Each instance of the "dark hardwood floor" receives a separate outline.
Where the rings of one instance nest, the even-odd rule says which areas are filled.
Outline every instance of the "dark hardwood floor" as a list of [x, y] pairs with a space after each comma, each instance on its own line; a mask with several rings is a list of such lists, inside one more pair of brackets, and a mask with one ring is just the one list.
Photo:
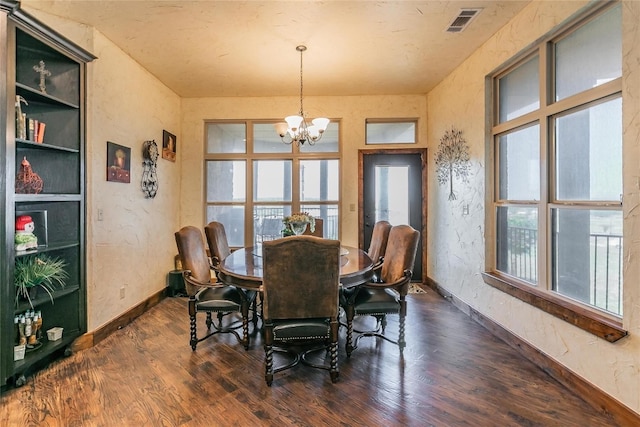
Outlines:
[[[0, 426], [387, 426], [616, 426], [614, 422], [601, 414], [458, 310], [429, 288], [426, 293], [408, 295], [407, 347], [401, 359], [397, 346], [370, 338], [364, 338], [350, 359], [346, 358], [343, 340], [340, 349], [340, 381], [332, 385], [328, 372], [301, 366], [276, 374], [271, 388], [264, 381], [262, 339], [254, 333], [248, 352], [229, 334], [215, 336], [199, 344], [195, 353], [190, 350], [188, 317], [185, 298], [167, 298], [125, 328], [117, 331], [95, 346], [55, 362], [30, 378], [24, 387], [6, 390], [0, 398]], [[388, 332], [396, 334], [397, 316], [389, 316]], [[200, 326], [203, 333], [204, 317], [201, 313]]]

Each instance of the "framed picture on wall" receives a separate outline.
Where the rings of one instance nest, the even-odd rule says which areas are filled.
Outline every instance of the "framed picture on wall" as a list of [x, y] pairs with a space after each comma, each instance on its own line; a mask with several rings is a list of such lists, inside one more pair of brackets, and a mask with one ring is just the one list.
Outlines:
[[127, 147], [111, 142], [107, 142], [107, 181], [111, 181], [125, 183], [130, 183], [130, 171], [131, 149]]
[[176, 156], [176, 151], [177, 143], [176, 136], [165, 130], [163, 130], [163, 141], [162, 158], [175, 162]]

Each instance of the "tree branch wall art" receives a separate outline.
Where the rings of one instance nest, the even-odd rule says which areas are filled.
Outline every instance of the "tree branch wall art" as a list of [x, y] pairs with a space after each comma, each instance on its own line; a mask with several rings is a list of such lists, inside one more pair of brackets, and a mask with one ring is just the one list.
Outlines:
[[462, 131], [456, 129], [452, 126], [450, 130], [446, 130], [444, 136], [440, 139], [440, 143], [435, 160], [439, 185], [450, 184], [450, 192], [448, 200], [456, 200], [456, 196], [453, 189], [453, 181], [454, 173], [456, 178], [462, 180], [462, 182], [468, 182], [468, 178], [470, 170], [470, 162], [469, 149], [465, 140], [462, 136]]

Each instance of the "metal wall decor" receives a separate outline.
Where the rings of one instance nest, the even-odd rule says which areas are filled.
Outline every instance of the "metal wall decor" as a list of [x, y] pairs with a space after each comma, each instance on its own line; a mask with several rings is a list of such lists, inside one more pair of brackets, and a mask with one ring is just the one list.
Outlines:
[[467, 183], [470, 170], [470, 158], [468, 145], [462, 135], [462, 131], [456, 129], [452, 126], [450, 130], [445, 131], [444, 135], [440, 140], [440, 144], [437, 151], [435, 160], [437, 171], [438, 181], [441, 186], [448, 182], [450, 185], [450, 192], [448, 200], [457, 200], [453, 188], [453, 176]]
[[154, 198], [158, 189], [158, 182], [156, 170], [157, 162], [159, 155], [158, 147], [154, 139], [143, 143], [143, 165], [142, 184], [141, 186], [146, 198]]

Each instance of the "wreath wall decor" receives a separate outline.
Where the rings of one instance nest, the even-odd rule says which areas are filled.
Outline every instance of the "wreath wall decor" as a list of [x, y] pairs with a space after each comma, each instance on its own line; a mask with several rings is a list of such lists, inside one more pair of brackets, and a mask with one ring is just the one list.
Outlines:
[[444, 136], [440, 139], [440, 143], [435, 160], [439, 185], [450, 184], [450, 192], [448, 200], [457, 200], [453, 188], [453, 176], [467, 183], [470, 170], [470, 158], [468, 145], [462, 135], [462, 131], [456, 129], [452, 126], [450, 130], [445, 131]]

